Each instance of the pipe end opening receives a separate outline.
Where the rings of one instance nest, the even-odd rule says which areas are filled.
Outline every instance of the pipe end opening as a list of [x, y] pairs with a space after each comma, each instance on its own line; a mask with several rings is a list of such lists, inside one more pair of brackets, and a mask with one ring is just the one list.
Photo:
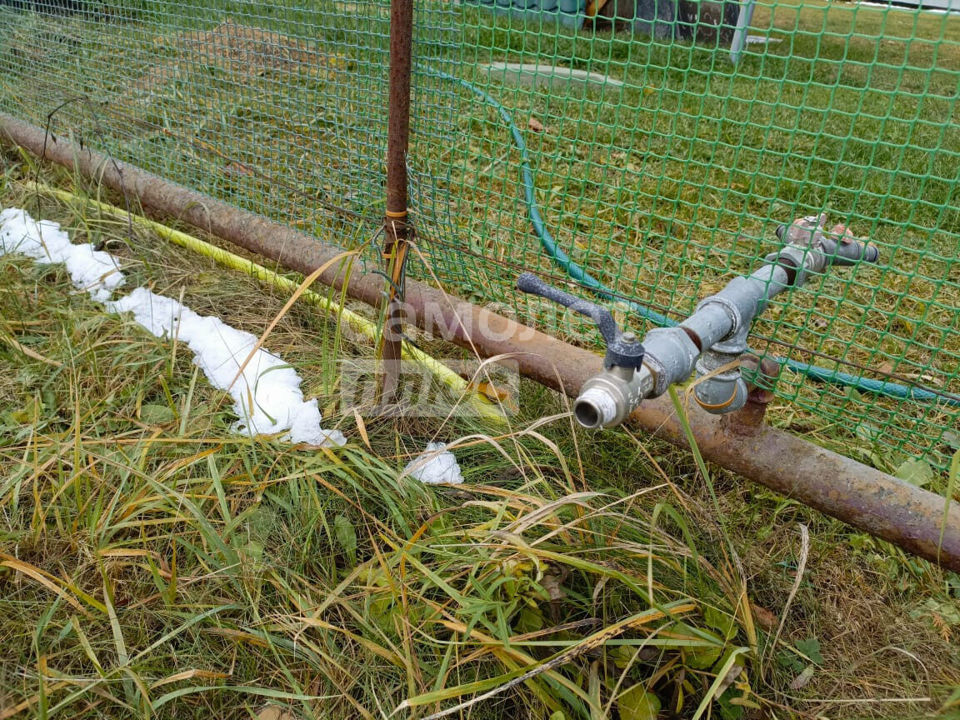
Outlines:
[[579, 424], [586, 428], [593, 429], [600, 427], [601, 423], [601, 415], [599, 410], [592, 402], [580, 400], [575, 403], [574, 410], [575, 417]]
[[617, 399], [605, 388], [591, 387], [584, 391], [576, 400], [574, 406], [574, 414], [577, 421], [583, 426], [589, 429], [595, 429], [609, 425], [614, 422], [618, 414], [618, 406]]

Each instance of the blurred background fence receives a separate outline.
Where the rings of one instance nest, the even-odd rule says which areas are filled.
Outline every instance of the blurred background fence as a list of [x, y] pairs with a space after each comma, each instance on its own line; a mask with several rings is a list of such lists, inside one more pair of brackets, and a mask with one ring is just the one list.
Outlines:
[[[751, 348], [783, 362], [772, 421], [892, 472], [917, 457], [942, 470], [960, 443], [956, 426], [960, 388], [960, 129], [956, 115], [960, 74], [960, 14], [943, 9], [872, 4], [790, 0], [744, 5], [704, 0], [499, 0], [462, 3], [416, 0], [410, 177], [413, 219], [422, 256], [409, 273], [429, 282], [433, 273], [454, 292], [581, 342], [596, 342], [591, 330], [569, 315], [560, 321], [512, 288], [517, 273], [529, 270], [576, 293], [609, 301], [635, 331], [682, 320], [702, 297], [755, 266], [776, 246], [775, 228], [795, 217], [823, 212], [881, 247], [879, 265], [839, 269], [775, 300], [751, 333]], [[372, 263], [383, 214], [387, 115], [389, 0], [0, 0], [0, 110], [94, 146], [115, 157], [346, 247], [366, 247]], [[736, 22], [750, 18], [749, 29], [737, 37]]]

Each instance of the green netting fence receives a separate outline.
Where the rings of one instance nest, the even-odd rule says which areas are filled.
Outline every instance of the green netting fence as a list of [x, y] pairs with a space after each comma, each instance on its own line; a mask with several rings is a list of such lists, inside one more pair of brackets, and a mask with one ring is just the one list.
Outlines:
[[[462, 295], [588, 344], [597, 340], [577, 318], [553, 314], [512, 288], [523, 269], [617, 307], [622, 321], [639, 331], [683, 319], [700, 299], [758, 264], [777, 244], [775, 228], [797, 217], [823, 212], [881, 248], [879, 265], [837, 269], [776, 300], [753, 328], [750, 347], [784, 363], [771, 421], [893, 471], [905, 458], [920, 457], [942, 469], [960, 442], [956, 427], [960, 389], [960, 126], [960, 14], [939, 8], [790, 0], [749, 5], [703, 0], [505, 0], [458, 2], [416, 0], [410, 169], [412, 208], [420, 249], [439, 278]], [[387, 0], [133, 0], [0, 0], [0, 109], [92, 145], [113, 156], [345, 247], [371, 247], [382, 221], [386, 148], [389, 6]], [[429, 280], [429, 270], [418, 262], [409, 273]]]

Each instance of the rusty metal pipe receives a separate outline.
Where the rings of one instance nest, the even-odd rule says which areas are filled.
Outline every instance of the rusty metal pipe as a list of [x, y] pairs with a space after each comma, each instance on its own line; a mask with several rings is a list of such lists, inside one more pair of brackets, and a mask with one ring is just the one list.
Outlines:
[[[951, 503], [944, 516], [945, 499], [789, 434], [743, 417], [744, 411], [723, 417], [710, 415], [693, 405], [688, 411], [694, 437], [705, 458], [951, 570], [960, 571], [960, 504]], [[181, 220], [306, 275], [335, 257], [342, 251], [305, 234], [178, 185], [65, 140], [48, 138], [43, 158], [65, 166], [133, 198], [153, 213]], [[421, 283], [409, 281], [404, 306], [409, 321], [438, 336], [487, 356], [513, 354], [523, 375], [575, 398], [586, 380], [601, 370], [601, 357]], [[659, 398], [644, 403], [631, 417], [638, 426], [681, 447], [687, 447], [686, 437], [669, 399]], [[330, 267], [319, 279], [326, 284], [346, 289], [348, 296], [378, 307], [384, 300], [382, 276], [357, 271], [348, 276], [344, 268]], [[40, 157], [44, 150], [44, 130], [0, 113], [0, 141], [26, 148]]]
[[381, 390], [381, 404], [392, 405], [396, 400], [399, 378], [402, 343], [404, 276], [408, 242], [411, 232], [407, 215], [408, 199], [407, 155], [409, 142], [412, 59], [413, 0], [391, 0], [389, 87], [388, 131], [386, 178], [386, 211], [384, 221], [384, 257], [387, 262], [386, 272], [391, 281], [388, 291], [388, 305], [382, 338], [383, 384]]
[[389, 218], [406, 214], [408, 203], [408, 181], [406, 164], [409, 138], [412, 59], [413, 0], [391, 0], [390, 45], [388, 133], [386, 179], [386, 208]]

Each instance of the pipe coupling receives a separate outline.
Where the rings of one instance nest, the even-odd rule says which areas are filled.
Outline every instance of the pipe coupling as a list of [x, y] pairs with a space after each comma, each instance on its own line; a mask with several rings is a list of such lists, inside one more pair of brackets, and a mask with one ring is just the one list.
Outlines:
[[698, 347], [681, 326], [670, 328], [659, 328], [650, 330], [644, 338], [645, 355], [644, 364], [652, 374], [652, 396], [659, 396], [666, 392], [670, 385], [687, 380], [693, 371], [699, 351]]
[[730, 327], [722, 337], [737, 333], [744, 324], [749, 325], [753, 313], [745, 313], [740, 306], [743, 300], [730, 289], [731, 285], [739, 287], [740, 283], [736, 282], [744, 278], [735, 278], [721, 292], [703, 299], [695, 308], [694, 317], [711, 306], [717, 306], [725, 313], [730, 322]]
[[801, 247], [797, 245], [786, 245], [777, 252], [769, 254], [765, 259], [767, 263], [782, 267], [787, 271], [789, 287], [799, 287], [805, 283], [810, 273], [822, 273], [826, 267], [826, 256], [819, 246]]

